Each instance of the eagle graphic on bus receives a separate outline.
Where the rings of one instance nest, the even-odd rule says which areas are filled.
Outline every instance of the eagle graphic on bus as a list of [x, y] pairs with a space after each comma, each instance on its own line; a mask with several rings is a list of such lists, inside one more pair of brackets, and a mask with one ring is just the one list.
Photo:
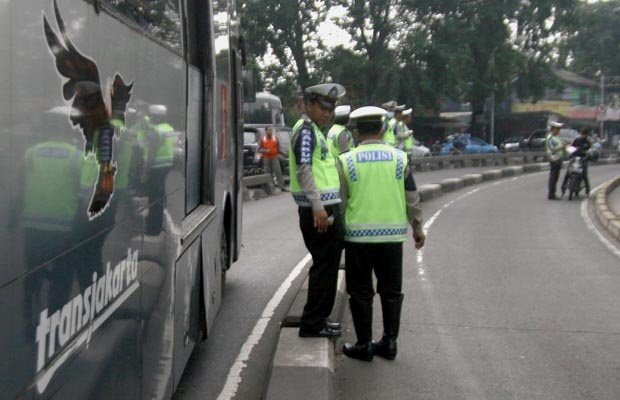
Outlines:
[[[113, 142], [119, 131], [125, 124], [125, 116], [127, 105], [131, 97], [133, 82], [126, 84], [117, 72], [110, 85], [106, 85], [108, 90], [105, 94], [100, 81], [99, 72], [95, 61], [79, 52], [68, 37], [63, 20], [60, 15], [56, 0], [53, 0], [53, 6], [59, 34], [52, 29], [44, 13], [43, 20], [45, 35], [48, 46], [55, 59], [56, 69], [61, 76], [67, 79], [62, 86], [64, 100], [68, 102], [72, 100], [70, 118], [73, 125], [81, 129], [85, 143], [84, 152], [85, 157], [95, 157], [98, 168], [98, 174], [88, 209], [88, 214], [90, 221], [102, 214], [110, 204], [114, 189], [116, 166], [113, 156]], [[104, 95], [109, 95], [109, 107], [105, 103]]]

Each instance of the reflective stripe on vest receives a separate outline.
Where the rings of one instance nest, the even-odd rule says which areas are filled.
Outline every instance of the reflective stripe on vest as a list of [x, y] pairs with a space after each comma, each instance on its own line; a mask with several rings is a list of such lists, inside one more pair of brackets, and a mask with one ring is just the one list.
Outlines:
[[360, 146], [340, 156], [349, 190], [349, 197], [345, 214], [345, 240], [351, 242], [402, 242], [406, 240], [407, 226], [406, 202], [404, 184], [404, 172], [407, 166], [407, 157], [404, 152], [384, 144], [377, 144], [373, 143]]
[[321, 131], [314, 123], [310, 123], [300, 119], [293, 128], [289, 154], [290, 186], [291, 193], [296, 203], [300, 206], [311, 206], [311, 203], [302, 189], [297, 176], [297, 164], [296, 157], [294, 153], [294, 146], [298, 136], [304, 126], [310, 129], [314, 135], [315, 145], [312, 155], [312, 174], [316, 188], [320, 196], [321, 203], [324, 205], [336, 204], [341, 202], [340, 195], [340, 184], [338, 172], [336, 165], [336, 159], [328, 149], [327, 141]]

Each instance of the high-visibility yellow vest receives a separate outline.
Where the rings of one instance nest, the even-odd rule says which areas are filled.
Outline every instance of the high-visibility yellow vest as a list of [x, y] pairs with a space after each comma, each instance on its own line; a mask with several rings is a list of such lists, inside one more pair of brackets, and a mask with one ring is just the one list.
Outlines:
[[74, 145], [66, 142], [56, 141], [48, 141], [29, 148], [26, 153], [25, 182], [24, 202], [22, 220], [24, 227], [42, 230], [51, 230], [65, 232], [71, 230], [79, 207], [79, 176], [84, 153]]
[[328, 132], [327, 137], [328, 148], [334, 157], [338, 157], [340, 153], [339, 139], [341, 134], [348, 135], [348, 148], [350, 149], [354, 147], [353, 138], [350, 134], [346, 133], [346, 126], [338, 124], [334, 124]]
[[387, 119], [386, 128], [383, 135], [383, 141], [388, 144], [395, 146], [396, 144], [396, 140], [395, 136], [394, 129], [395, 126], [398, 121], [394, 118], [392, 118], [388, 120]]
[[359, 146], [349, 152], [340, 155], [345, 177], [347, 182], [349, 195], [345, 217], [345, 241], [354, 242], [404, 242], [406, 238], [408, 221], [407, 217], [404, 179], [404, 175], [408, 162], [407, 155], [402, 151], [385, 144], [374, 143]]
[[297, 176], [297, 162], [294, 150], [294, 146], [302, 129], [305, 127], [311, 130], [314, 136], [315, 147], [312, 156], [312, 173], [316, 187], [319, 193], [321, 202], [324, 205], [336, 204], [341, 202], [340, 195], [340, 186], [339, 175], [336, 166], [336, 159], [328, 149], [327, 141], [325, 137], [318, 127], [313, 122], [301, 119], [293, 126], [292, 137], [289, 154], [290, 190], [296, 203], [301, 206], [312, 206], [302, 189]]

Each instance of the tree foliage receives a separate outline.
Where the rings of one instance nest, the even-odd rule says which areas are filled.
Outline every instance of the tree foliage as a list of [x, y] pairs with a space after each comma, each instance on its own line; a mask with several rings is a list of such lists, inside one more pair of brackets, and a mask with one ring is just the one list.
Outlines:
[[[618, 15], [618, 0], [602, 3], [595, 7], [576, 0], [381, 0], [305, 0], [286, 2], [271, 0], [242, 0], [241, 7], [246, 39], [252, 54], [258, 58], [271, 51], [277, 60], [262, 71], [268, 87], [292, 94], [295, 87], [332, 79], [347, 87], [347, 101], [354, 105], [379, 104], [392, 99], [415, 106], [420, 114], [423, 110], [436, 115], [448, 99], [471, 104], [473, 112], [473, 133], [482, 137], [485, 127], [485, 105], [492, 94], [497, 99], [506, 98], [515, 87], [521, 98], [541, 98], [546, 88], [552, 84], [550, 67], [559, 61], [571, 60], [573, 67], [592, 73], [592, 68], [617, 73], [620, 63], [614, 62], [612, 56], [617, 54], [620, 32], [613, 24]], [[351, 46], [327, 49], [317, 36], [318, 28], [332, 6], [344, 11], [335, 22], [352, 37]], [[596, 68], [587, 60], [592, 58], [597, 44], [608, 49], [615, 45], [615, 51]], [[602, 27], [593, 22], [599, 18], [591, 8], [607, 14]], [[573, 35], [562, 53], [558, 51], [561, 39], [566, 38], [569, 33]]]
[[315, 83], [313, 77], [314, 64], [316, 59], [325, 49], [321, 39], [317, 34], [317, 27], [325, 18], [326, 8], [324, 2], [317, 0], [302, 0], [282, 2], [275, 0], [243, 0], [239, 3], [242, 24], [249, 55], [260, 58], [271, 52], [277, 61], [271, 67], [269, 71], [265, 71], [267, 80], [273, 88], [283, 83], [278, 81], [283, 78], [287, 80], [294, 76], [296, 81], [302, 88]]
[[600, 74], [616, 76], [620, 75], [620, 23], [620, 1], [615, 0], [590, 4], [581, 3], [577, 9], [573, 24], [571, 24], [568, 39], [562, 48], [561, 59], [572, 71], [586, 76], [593, 77]]

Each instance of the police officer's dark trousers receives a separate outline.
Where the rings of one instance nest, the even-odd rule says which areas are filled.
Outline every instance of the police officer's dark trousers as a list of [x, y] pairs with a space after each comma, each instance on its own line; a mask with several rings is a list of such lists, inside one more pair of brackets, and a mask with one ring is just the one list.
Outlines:
[[346, 242], [345, 246], [346, 250], [345, 257], [347, 291], [350, 297], [349, 301], [358, 343], [366, 343], [372, 339], [372, 310], [374, 293], [372, 274], [373, 270], [377, 279], [377, 291], [381, 299], [383, 317], [384, 337], [388, 336], [395, 341], [399, 331], [400, 319], [400, 314], [403, 296], [402, 291], [402, 260], [403, 256], [402, 243], [358, 243]]
[[557, 184], [560, 175], [560, 171], [562, 166], [562, 159], [554, 161], [550, 161], [550, 171], [548, 185], [548, 197], [554, 197], [556, 192]]
[[338, 271], [343, 247], [344, 227], [339, 204], [324, 207], [327, 213], [334, 216], [334, 221], [325, 233], [319, 233], [314, 226], [312, 207], [298, 207], [300, 226], [304, 242], [312, 257], [313, 263], [309, 270], [307, 302], [304, 307], [300, 323], [300, 329], [309, 332], [317, 332], [325, 327], [326, 320], [332, 310], [336, 296]]

